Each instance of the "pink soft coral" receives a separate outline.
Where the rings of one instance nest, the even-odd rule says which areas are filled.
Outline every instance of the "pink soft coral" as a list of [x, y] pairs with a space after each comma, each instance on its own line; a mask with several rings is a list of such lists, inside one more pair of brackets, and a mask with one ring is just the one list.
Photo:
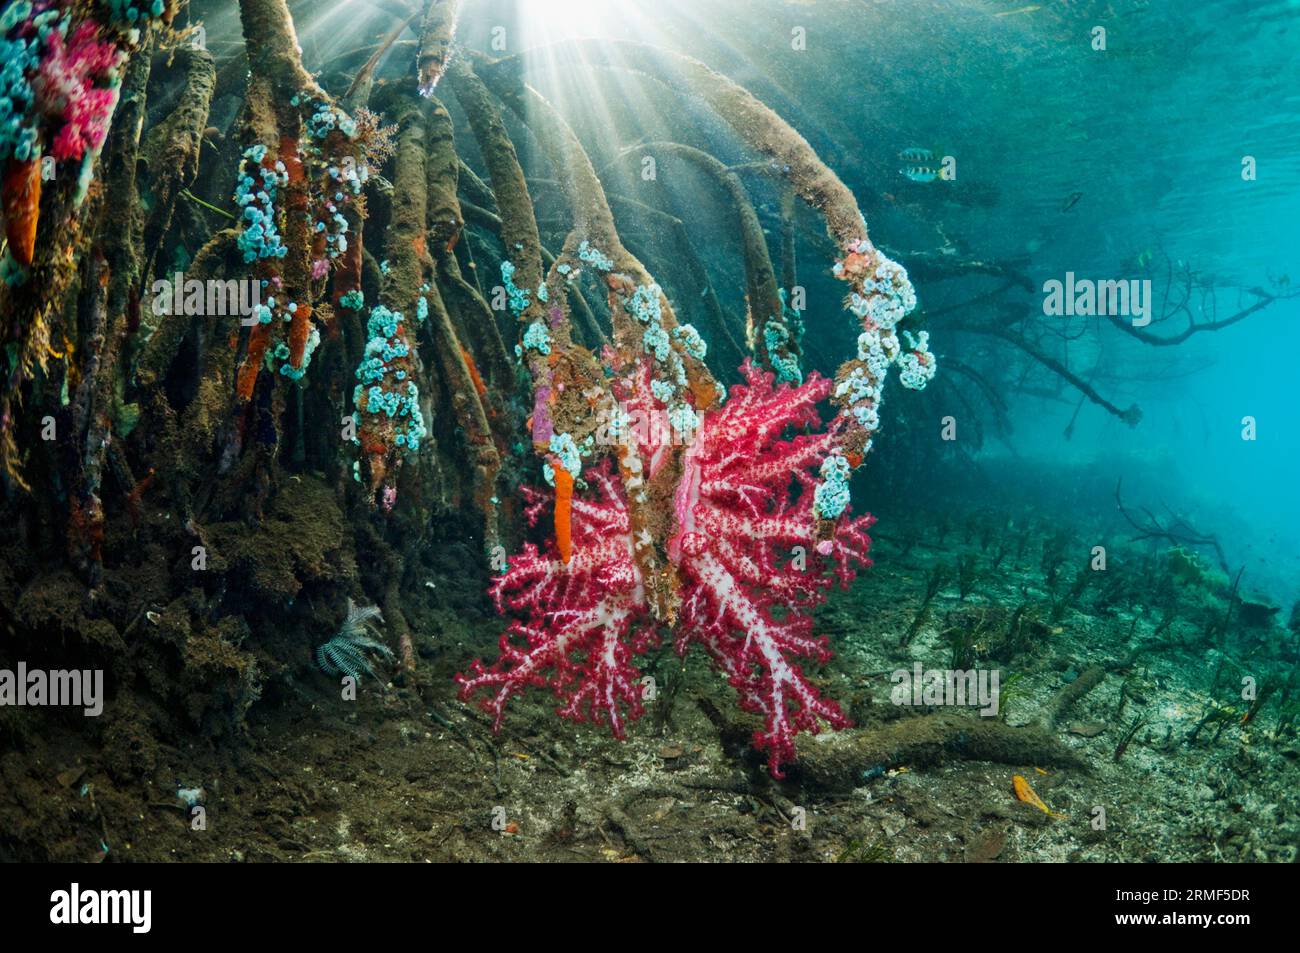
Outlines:
[[[630, 720], [642, 714], [637, 670], [631, 663], [631, 656], [642, 652], [656, 640], [653, 631], [633, 633], [633, 626], [648, 618], [644, 589], [633, 557], [628, 515], [622, 492], [606, 466], [589, 472], [585, 478], [597, 491], [590, 498], [572, 499], [571, 528], [573, 551], [566, 565], [552, 544], [544, 554], [530, 543], [512, 559], [509, 572], [495, 581], [491, 591], [499, 611], [525, 612], [527, 619], [513, 621], [500, 641], [500, 656], [490, 669], [475, 661], [469, 674], [458, 676], [463, 700], [480, 691], [490, 692], [483, 704], [499, 728], [508, 700], [528, 687], [549, 685], [564, 703], [559, 714], [577, 720], [607, 721], [616, 737], [624, 737], [624, 706]], [[525, 487], [529, 521], [535, 523], [551, 496]]]
[[[839, 435], [834, 431], [785, 437], [788, 429], [809, 429], [820, 423], [815, 404], [827, 397], [832, 383], [813, 375], [800, 387], [772, 387], [772, 376], [745, 365], [746, 384], [734, 387], [727, 405], [708, 414], [686, 454], [675, 500], [676, 531], [667, 548], [679, 577], [682, 602], [674, 646], [683, 655], [693, 643], [703, 647], [737, 692], [741, 708], [764, 717], [765, 725], [753, 740], [767, 754], [771, 773], [780, 778], [782, 764], [793, 760], [795, 735], [850, 723], [836, 704], [821, 698], [794, 659], [809, 658], [824, 664], [831, 656], [826, 639], [813, 637], [810, 610], [823, 601], [831, 581], [821, 572], [812, 502], [815, 471]], [[525, 612], [528, 620], [514, 622], [501, 640], [501, 656], [490, 669], [476, 662], [470, 673], [459, 677], [462, 699], [488, 690], [484, 706], [500, 722], [506, 701], [529, 686], [550, 685], [563, 702], [561, 716], [605, 721], [620, 738], [625, 721], [641, 715], [639, 673], [631, 661], [658, 639], [635, 560], [625, 497], [603, 466], [585, 476], [598, 492], [572, 501], [573, 555], [566, 567], [551, 545], [544, 554], [529, 544], [492, 588], [499, 609]], [[840, 579], [847, 584], [858, 564], [867, 565], [869, 516], [839, 521], [819, 550], [831, 556]], [[648, 473], [663, 448], [640, 433], [635, 448]], [[549, 497], [528, 490], [530, 518], [535, 521]]]
[[849, 720], [834, 702], [822, 699], [794, 659], [809, 658], [823, 664], [832, 658], [826, 637], [814, 637], [810, 610], [823, 602], [831, 581], [820, 570], [819, 551], [831, 556], [841, 583], [848, 584], [858, 565], [868, 565], [870, 515], [838, 521], [825, 545], [818, 546], [812, 475], [840, 436], [835, 429], [784, 439], [786, 429], [814, 428], [820, 422], [815, 405], [829, 395], [832, 383], [814, 374], [800, 387], [772, 386], [773, 376], [744, 365], [747, 386], [734, 386], [728, 404], [706, 418], [699, 436], [687, 452], [676, 498], [677, 535], [669, 542], [669, 553], [682, 575], [682, 611], [675, 645], [681, 654], [693, 643], [703, 646], [737, 692], [742, 709], [764, 717], [765, 729], [754, 736], [755, 747], [767, 751], [772, 775], [780, 777], [780, 764], [795, 759], [794, 738], [799, 731], [817, 733], [823, 721], [834, 728], [847, 727]]
[[85, 21], [66, 39], [57, 31], [51, 31], [46, 41], [46, 49], [33, 85], [38, 109], [48, 117], [52, 128], [57, 128], [51, 146], [54, 157], [60, 161], [81, 159], [88, 150], [95, 151], [102, 147], [118, 98], [119, 79], [116, 73], [125, 55], [112, 43], [99, 39], [97, 25], [92, 21]]

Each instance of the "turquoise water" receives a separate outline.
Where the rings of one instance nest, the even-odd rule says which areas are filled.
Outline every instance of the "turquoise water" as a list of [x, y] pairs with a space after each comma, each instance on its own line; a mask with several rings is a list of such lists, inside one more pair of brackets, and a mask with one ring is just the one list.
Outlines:
[[[1197, 322], [1226, 318], [1259, 300], [1248, 288], [1284, 297], [1300, 285], [1300, 88], [1295, 53], [1300, 37], [1300, 3], [1274, 2], [1117, 2], [1093, 3], [974, 2], [714, 4], [721, 40], [686, 29], [673, 32], [687, 50], [752, 87], [797, 124], [860, 197], [874, 236], [907, 264], [907, 249], [949, 246], [962, 256], [999, 261], [1020, 259], [1036, 291], [1016, 290], [996, 299], [996, 308], [1021, 311], [1032, 334], [1060, 329], [1078, 337], [1069, 344], [1070, 364], [1120, 408], [1139, 404], [1144, 420], [1134, 429], [1088, 403], [1078, 414], [1070, 440], [1063, 433], [1076, 411], [1078, 392], [1051, 382], [1053, 401], [1024, 395], [1010, 401], [1012, 444], [987, 446], [986, 453], [1068, 464], [1103, 484], [1124, 474], [1134, 496], [1154, 497], [1193, 514], [1199, 529], [1219, 535], [1233, 563], [1245, 562], [1248, 578], [1281, 599], [1293, 599], [1300, 556], [1300, 420], [1295, 355], [1300, 352], [1300, 299], [1278, 301], [1232, 327], [1195, 334], [1179, 347], [1150, 347], [1116, 332], [1045, 317], [1039, 311], [1041, 282], [1070, 272], [1093, 278], [1151, 277], [1159, 299], [1165, 267], [1186, 263], [1201, 286], [1190, 293]], [[964, 361], [989, 341], [945, 325], [982, 320], [995, 305], [987, 302], [932, 321], [932, 347]], [[917, 186], [900, 176], [895, 152], [916, 145], [956, 158], [956, 180]], [[976, 279], [921, 285], [922, 309], [932, 312], [972, 298], [994, 284]], [[807, 25], [807, 51], [772, 53], [794, 25]], [[1169, 306], [1169, 317], [1147, 329], [1161, 335], [1184, 331], [1188, 317]], [[836, 320], [831, 301], [818, 301], [809, 325], [814, 330]], [[1240, 438], [1245, 416], [1257, 421], [1257, 440]], [[1106, 50], [1092, 49], [1094, 26], [1106, 29]], [[1254, 157], [1257, 179], [1242, 180], [1245, 156]]]

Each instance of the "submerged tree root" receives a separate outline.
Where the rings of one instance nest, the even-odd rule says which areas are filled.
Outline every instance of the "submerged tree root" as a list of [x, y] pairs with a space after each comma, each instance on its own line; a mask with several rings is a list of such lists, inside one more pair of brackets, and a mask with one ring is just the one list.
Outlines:
[[949, 712], [941, 712], [914, 717], [902, 718], [873, 729], [852, 729], [801, 740], [797, 761], [790, 772], [809, 787], [842, 791], [862, 785], [889, 767], [926, 767], [957, 759], [1015, 765], [1085, 767], [1083, 760], [1039, 727], [1012, 728], [997, 718], [983, 718]]
[[[848, 729], [799, 739], [796, 762], [788, 766], [789, 777], [808, 788], [840, 793], [863, 785], [891, 768], [934, 766], [952, 760], [987, 761], [1001, 764], [1087, 768], [1085, 760], [1057, 740], [1053, 733], [1039, 726], [1011, 727], [999, 719], [947, 711], [900, 718], [873, 728]], [[751, 715], [732, 720], [707, 698], [700, 698], [699, 707], [718, 730], [724, 750], [739, 758], [755, 754], [749, 742], [761, 722]]]

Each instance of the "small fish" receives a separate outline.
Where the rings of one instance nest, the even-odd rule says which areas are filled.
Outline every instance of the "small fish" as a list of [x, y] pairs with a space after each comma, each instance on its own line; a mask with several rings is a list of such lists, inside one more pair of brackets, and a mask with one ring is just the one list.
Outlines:
[[1027, 780], [1022, 775], [1014, 775], [1013, 780], [1013, 788], [1016, 799], [1029, 804], [1051, 817], [1057, 819], [1064, 819], [1065, 815], [1053, 813], [1035, 792]]
[[1035, 12], [1041, 9], [1041, 5], [1032, 4], [1013, 10], [1005, 11], [994, 14], [994, 18], [1000, 18]]
[[899, 174], [915, 182], [924, 183], [932, 182], [941, 177], [939, 168], [934, 153], [928, 149], [917, 147], [908, 147], [898, 154], [899, 161], [904, 163], [904, 167], [899, 170]]
[[1071, 210], [1079, 202], [1083, 195], [1082, 191], [1073, 191], [1067, 198], [1065, 202], [1062, 206], [1061, 211], [1064, 212]]
[[900, 174], [912, 181], [920, 183], [928, 183], [934, 181], [939, 178], [938, 171], [930, 167], [918, 166], [910, 166], [900, 169]]

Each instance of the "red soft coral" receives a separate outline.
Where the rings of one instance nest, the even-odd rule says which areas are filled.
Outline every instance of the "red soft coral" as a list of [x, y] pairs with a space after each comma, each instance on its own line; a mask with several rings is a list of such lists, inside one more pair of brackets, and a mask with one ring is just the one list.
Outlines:
[[[509, 571], [494, 582], [491, 591], [498, 610], [523, 613], [527, 619], [513, 621], [501, 638], [499, 659], [488, 669], [476, 661], [468, 674], [457, 676], [463, 700], [485, 690], [490, 695], [482, 704], [499, 726], [508, 700], [528, 687], [550, 685], [563, 704], [558, 713], [575, 720], [607, 721], [616, 737], [623, 737], [625, 721], [642, 715], [638, 671], [631, 663], [632, 656], [645, 651], [655, 640], [653, 629], [634, 630], [648, 618], [643, 584], [633, 557], [627, 510], [621, 491], [605, 466], [589, 472], [585, 478], [597, 491], [589, 498], [572, 498], [570, 518], [572, 553], [567, 565], [552, 544], [544, 554], [530, 543], [512, 559]], [[530, 522], [535, 523], [551, 496], [525, 487]]]
[[[788, 431], [813, 429], [820, 421], [815, 405], [827, 397], [832, 383], [813, 375], [801, 387], [773, 386], [773, 377], [745, 364], [746, 384], [734, 387], [727, 405], [707, 414], [685, 457], [675, 500], [676, 531], [667, 548], [677, 570], [682, 600], [674, 647], [683, 655], [693, 643], [703, 647], [737, 692], [742, 709], [764, 716], [765, 728], [755, 735], [755, 746], [767, 752], [770, 771], [779, 778], [782, 764], [793, 760], [795, 735], [850, 723], [835, 703], [822, 699], [794, 660], [807, 657], [824, 664], [831, 656], [826, 639], [813, 636], [810, 610], [823, 601], [831, 581], [821, 570], [812, 505], [814, 473], [839, 436], [835, 429], [786, 437]], [[658, 640], [634, 554], [625, 497], [605, 465], [585, 475], [597, 492], [572, 501], [573, 556], [565, 566], [552, 544], [544, 553], [528, 544], [492, 589], [499, 610], [525, 613], [502, 637], [500, 658], [489, 669], [477, 662], [468, 674], [459, 676], [462, 699], [487, 691], [483, 705], [499, 725], [507, 700], [531, 686], [550, 685], [563, 702], [561, 716], [608, 722], [617, 737], [642, 711], [635, 658]], [[825, 551], [844, 584], [867, 559], [869, 516], [839, 521]], [[633, 445], [647, 473], [663, 448], [640, 432]], [[528, 490], [529, 517], [534, 523], [551, 496]]]
[[[820, 570], [813, 503], [813, 474], [840, 435], [834, 430], [785, 438], [786, 429], [809, 428], [820, 422], [814, 406], [828, 395], [832, 384], [814, 374], [801, 387], [772, 386], [773, 376], [745, 365], [746, 386], [735, 386], [725, 407], [707, 417], [697, 439], [687, 452], [676, 499], [677, 533], [668, 548], [682, 575], [682, 611], [675, 645], [682, 654], [692, 644], [701, 644], [738, 693], [741, 708], [764, 717], [765, 729], [754, 736], [755, 747], [767, 751], [772, 775], [781, 777], [780, 764], [795, 759], [794, 738], [799, 731], [816, 733], [824, 722], [834, 728], [847, 727], [849, 720], [835, 703], [821, 698], [794, 659], [809, 658], [823, 665], [832, 657], [826, 637], [814, 637], [810, 610], [824, 601], [830, 581]], [[836, 523], [828, 551], [840, 580], [847, 585], [859, 565], [869, 565], [867, 531], [874, 519], [869, 515]]]

